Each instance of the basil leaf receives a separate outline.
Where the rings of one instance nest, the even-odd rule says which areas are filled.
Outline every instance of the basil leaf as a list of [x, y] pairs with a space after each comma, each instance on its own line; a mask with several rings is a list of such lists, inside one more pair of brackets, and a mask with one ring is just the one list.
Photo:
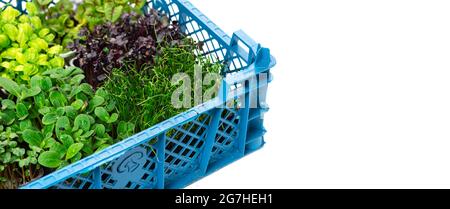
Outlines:
[[57, 107], [62, 107], [66, 105], [67, 104], [67, 100], [65, 96], [60, 92], [56, 91], [51, 92], [49, 96], [51, 104]]
[[72, 130], [73, 131], [77, 131], [79, 129], [83, 130], [85, 132], [89, 131], [90, 129], [91, 124], [88, 116], [84, 114], [81, 114], [76, 117], [74, 122], [74, 126]]
[[0, 87], [1, 87], [11, 94], [15, 96], [20, 98], [21, 94], [20, 93], [20, 89], [19, 85], [15, 82], [11, 80], [6, 78], [0, 77]]
[[72, 158], [80, 152], [84, 146], [84, 144], [82, 143], [74, 143], [76, 144], [72, 144], [68, 149], [66, 154], [66, 158], [64, 159], [68, 160]]
[[39, 147], [43, 139], [43, 137], [41, 133], [40, 132], [28, 129], [23, 132], [22, 136], [24, 140], [25, 141], [30, 145]]
[[29, 112], [28, 114], [28, 109], [25, 104], [21, 103], [18, 103], [16, 106], [16, 113], [19, 120], [24, 120], [27, 116], [28, 118]]
[[38, 159], [39, 164], [45, 167], [52, 168], [58, 168], [62, 162], [59, 157], [59, 153], [58, 153], [54, 151], [48, 151], [41, 154], [40, 155]]

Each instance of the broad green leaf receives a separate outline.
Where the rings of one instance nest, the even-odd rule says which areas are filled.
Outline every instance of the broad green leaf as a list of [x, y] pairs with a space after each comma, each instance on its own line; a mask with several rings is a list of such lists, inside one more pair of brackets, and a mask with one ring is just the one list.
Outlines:
[[36, 75], [39, 71], [39, 69], [35, 66], [31, 64], [27, 63], [25, 63], [24, 66], [23, 71], [26, 76], [31, 77], [34, 75]]
[[41, 92], [41, 89], [38, 87], [32, 87], [29, 89], [25, 89], [22, 93], [22, 100], [27, 98], [36, 96], [37, 95]]
[[50, 93], [49, 97], [50, 101], [54, 106], [58, 107], [62, 107], [66, 105], [67, 104], [67, 100], [65, 96], [60, 92], [56, 91], [54, 91]]
[[115, 123], [118, 119], [119, 115], [117, 113], [113, 113], [110, 117], [107, 122], [108, 124]]
[[86, 83], [84, 83], [79, 86], [78, 86], [76, 90], [76, 94], [80, 93], [81, 92], [85, 93], [86, 95], [90, 96], [94, 95], [94, 92], [93, 87]]
[[26, 105], [22, 103], [18, 103], [17, 105], [16, 103], [16, 111], [17, 117], [19, 120], [23, 120], [28, 117], [29, 114], [28, 109]]
[[35, 146], [39, 147], [43, 139], [43, 137], [41, 133], [40, 132], [28, 129], [23, 132], [22, 136], [24, 140], [25, 141], [31, 146]]
[[22, 49], [23, 48], [24, 48], [29, 38], [33, 32], [33, 30], [31, 26], [29, 24], [25, 23], [22, 23], [18, 25], [18, 28], [17, 41]]
[[40, 38], [36, 38], [28, 42], [28, 45], [33, 48], [37, 49], [38, 51], [43, 50], [47, 50], [48, 48], [48, 44], [46, 40]]
[[56, 123], [56, 122], [58, 118], [57, 114], [55, 113], [47, 113], [47, 115], [46, 113], [42, 119], [42, 123], [45, 125], [50, 125]]
[[42, 54], [38, 56], [38, 61], [35, 63], [41, 66], [47, 66], [49, 65], [48, 60], [47, 62], [48, 56], [43, 54]]
[[16, 41], [18, 33], [18, 28], [15, 26], [11, 24], [6, 24], [4, 25], [3, 26], [3, 30], [9, 38], [10, 40], [15, 41]]
[[60, 143], [56, 141], [55, 140], [55, 144], [51, 147], [49, 151], [52, 151], [58, 153], [58, 158], [61, 159], [66, 155], [67, 148], [63, 145]]
[[[7, 49], [1, 53], [1, 58], [10, 59], [14, 59], [16, 58], [16, 54], [21, 52], [23, 50], [20, 48], [12, 47]], [[10, 69], [16, 66], [17, 63], [13, 61], [8, 63], [9, 66], [5, 66], [4, 61], [2, 64], [3, 67]]]
[[55, 68], [65, 67], [64, 66], [64, 59], [61, 57], [55, 57], [49, 61], [50, 65]]
[[19, 97], [21, 96], [20, 92], [20, 88], [18, 84], [15, 82], [11, 80], [6, 78], [0, 77], [0, 87], [1, 87], [11, 94], [17, 97]]
[[82, 156], [82, 155], [80, 152], [76, 154], [70, 161], [73, 163], [78, 161], [81, 160]]
[[38, 34], [40, 38], [45, 38], [45, 36], [46, 36], [50, 33], [50, 29], [46, 28], [44, 28], [40, 30]]
[[77, 111], [74, 107], [70, 106], [66, 106], [65, 109], [66, 117], [67, 115], [70, 119], [74, 119], [77, 115], [78, 113]]
[[[16, 61], [20, 64], [23, 65], [27, 63], [27, 60], [24, 54], [20, 52], [18, 52], [15, 57]], [[24, 70], [19, 70], [22, 71]], [[18, 71], [17, 69], [16, 71]]]
[[60, 85], [60, 89], [64, 92], [68, 93], [72, 92], [70, 91], [73, 90], [73, 86], [67, 83], [63, 83], [65, 84]]
[[71, 128], [70, 121], [68, 117], [64, 116], [63, 117], [59, 117], [56, 123], [56, 125], [55, 127], [57, 136], [60, 136], [61, 134], [70, 132]]
[[0, 120], [4, 122], [4, 124], [9, 125], [10, 125], [15, 121], [16, 117], [16, 112], [13, 110], [5, 110], [7, 111], [0, 112]]
[[1, 17], [1, 21], [6, 23], [10, 22], [14, 22], [16, 17], [18, 17], [20, 14], [20, 12], [12, 7], [10, 6], [8, 6], [3, 12], [2, 10]]
[[36, 63], [39, 59], [39, 53], [37, 49], [33, 48], [30, 48], [26, 50], [24, 54], [25, 58], [28, 61], [26, 62], [32, 63]]
[[94, 130], [91, 130], [85, 133], [80, 136], [82, 138], [88, 138], [92, 136], [95, 132]]
[[64, 15], [59, 16], [58, 21], [60, 24], [65, 25], [67, 20], [71, 17], [67, 14], [62, 14]]
[[49, 105], [49, 103], [47, 99], [46, 98], [47, 96], [43, 93], [41, 93], [39, 94], [35, 96], [34, 95], [34, 100], [36, 108], [37, 108], [39, 113], [40, 113], [39, 109], [46, 107], [44, 106]]
[[77, 131], [79, 129], [83, 130], [85, 132], [89, 131], [91, 124], [88, 116], [84, 114], [81, 114], [76, 117], [74, 122], [74, 126], [72, 130], [73, 131]]
[[65, 106], [63, 107], [58, 107], [55, 112], [56, 113], [58, 117], [64, 116], [65, 114]]
[[95, 95], [97, 96], [95, 96], [91, 99], [89, 103], [88, 110], [90, 112], [92, 111], [96, 108], [104, 104], [105, 100], [103, 97], [99, 96]]
[[15, 109], [16, 105], [15, 104], [12, 100], [6, 99], [1, 101], [2, 106], [2, 110], [11, 109]]
[[57, 143], [55, 139], [50, 137], [47, 138], [43, 140], [44, 145], [43, 147], [48, 149], [49, 148], [53, 147]]
[[72, 137], [72, 136], [65, 134], [64, 134], [60, 136], [59, 139], [62, 143], [66, 149], [70, 149], [69, 148], [74, 142], [73, 138]]
[[72, 78], [70, 82], [71, 85], [79, 85], [85, 77], [83, 74], [79, 74], [81, 75], [77, 75]]
[[41, 154], [40, 155], [38, 159], [39, 164], [45, 167], [50, 168], [58, 168], [62, 162], [59, 157], [60, 156], [59, 153], [52, 151], [48, 151]]
[[64, 76], [68, 77], [72, 77], [79, 74], [83, 74], [83, 70], [77, 67], [68, 67], [64, 69], [63, 68], [63, 72], [62, 70]]
[[123, 6], [119, 6], [115, 7], [113, 12], [112, 13], [111, 21], [114, 22], [115, 22], [121, 17], [123, 9]]
[[57, 46], [54, 46], [48, 49], [47, 53], [51, 55], [56, 55], [61, 53], [63, 49], [63, 47], [59, 45], [55, 45]]
[[23, 120], [25, 121], [21, 121], [19, 124], [20, 130], [23, 131], [24, 131], [28, 129], [32, 129], [33, 128], [33, 124], [32, 124], [31, 120]]
[[79, 129], [79, 130], [74, 132], [73, 134], [72, 132], [72, 135], [76, 142], [80, 142], [81, 138], [82, 133], [83, 135], [83, 130]]
[[30, 21], [30, 20], [29, 16], [25, 15], [21, 15], [19, 18], [19, 22], [22, 23], [29, 23]]
[[100, 124], [96, 124], [93, 128], [95, 131], [96, 136], [101, 137], [103, 137], [105, 135], [106, 129], [104, 125]]
[[53, 124], [49, 125], [47, 125], [43, 128], [42, 132], [44, 136], [44, 138], [48, 138], [53, 137], [53, 134], [55, 125]]
[[36, 16], [34, 16], [30, 18], [30, 21], [33, 26], [36, 30], [38, 30], [42, 28], [42, 22], [40, 18]]
[[113, 3], [109, 2], [106, 3], [102, 6], [104, 7], [100, 6], [95, 7], [95, 10], [100, 13], [104, 13], [106, 17], [107, 17], [109, 21], [112, 15]]
[[30, 80], [30, 85], [33, 87], [40, 87], [40, 80], [44, 79], [41, 77], [43, 76], [35, 75], [37, 76], [33, 76]]
[[74, 101], [74, 102], [70, 105], [76, 109], [74, 110], [79, 110], [86, 104], [81, 100], [78, 99]]
[[92, 145], [87, 143], [85, 143], [83, 148], [82, 151], [88, 155], [92, 154], [94, 151], [94, 149]]
[[32, 16], [33, 16], [39, 13], [37, 12], [39, 11], [35, 4], [31, 2], [27, 2], [26, 5], [26, 9], [28, 13]]
[[106, 98], [110, 95], [109, 94], [106, 90], [105, 92], [105, 89], [101, 87], [102, 88], [98, 88], [95, 93], [96, 95], [101, 97]]
[[122, 121], [120, 122], [119, 123], [117, 129], [117, 135], [121, 138], [122, 138], [127, 135], [128, 127], [126, 122]]
[[47, 91], [51, 89], [53, 85], [52, 82], [52, 80], [48, 77], [44, 77], [46, 78], [42, 79], [40, 83], [42, 84], [40, 85], [42, 90], [45, 91]]
[[[55, 110], [53, 109], [55, 108], [52, 108], [44, 106], [45, 107], [41, 107], [38, 111], [40, 114], [45, 116], [47, 114]], [[56, 114], [55, 112], [54, 114]]]
[[45, 36], [44, 40], [48, 42], [52, 42], [55, 38], [55, 35], [53, 34], [49, 34]]
[[91, 124], [95, 124], [96, 122], [96, 121], [95, 117], [94, 117], [90, 115], [88, 115], [88, 116], [90, 120]]
[[104, 107], [97, 107], [95, 110], [95, 114], [98, 118], [104, 122], [108, 122], [109, 118], [109, 114]]
[[68, 160], [72, 158], [81, 151], [84, 145], [83, 143], [74, 143], [76, 144], [72, 144], [68, 149], [66, 154], [66, 158], [64, 159]]
[[0, 49], [7, 48], [9, 45], [10, 47], [11, 42], [7, 35], [3, 34], [0, 34]]
[[128, 122], [120, 121], [117, 128], [117, 135], [122, 139], [126, 138], [132, 135], [134, 132], [135, 127], [134, 124]]

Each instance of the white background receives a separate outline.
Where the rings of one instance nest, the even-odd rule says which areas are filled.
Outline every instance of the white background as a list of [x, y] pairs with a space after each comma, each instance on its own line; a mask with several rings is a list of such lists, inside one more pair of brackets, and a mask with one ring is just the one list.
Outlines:
[[268, 100], [271, 110], [266, 116], [265, 125], [268, 131], [265, 148], [189, 187], [194, 188], [450, 188], [450, 1], [382, 0], [372, 1], [364, 0], [317, 0], [313, 1], [285, 0], [190, 0], [205, 14], [229, 34], [242, 28], [253, 38], [272, 50], [273, 55], [277, 58], [278, 64], [273, 70], [275, 80], [270, 86]]

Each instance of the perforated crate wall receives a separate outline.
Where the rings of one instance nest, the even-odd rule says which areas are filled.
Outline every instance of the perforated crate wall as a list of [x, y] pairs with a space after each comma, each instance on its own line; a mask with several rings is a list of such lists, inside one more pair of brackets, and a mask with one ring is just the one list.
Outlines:
[[[203, 51], [197, 52], [213, 61], [225, 64], [224, 77], [219, 97], [203, 104], [131, 137], [104, 150], [28, 184], [21, 187], [25, 189], [47, 188], [58, 189], [149, 189], [182, 188], [204, 177], [262, 147], [264, 140], [263, 114], [268, 110], [265, 105], [266, 90], [269, 80], [265, 83], [257, 76], [263, 73], [268, 73], [275, 64], [275, 60], [270, 54], [269, 50], [256, 43], [241, 31], [235, 32], [231, 38], [226, 34], [187, 0], [150, 0], [143, 10], [148, 12], [149, 8], [155, 8], [168, 15], [172, 21], [176, 21], [181, 25], [184, 32], [197, 41], [203, 43]], [[20, 9], [25, 8], [22, 1], [11, 1], [13, 6]], [[241, 101], [233, 105], [227, 106], [237, 100]], [[256, 83], [256, 86], [249, 86], [249, 83]], [[256, 96], [257, 100], [250, 100]]]

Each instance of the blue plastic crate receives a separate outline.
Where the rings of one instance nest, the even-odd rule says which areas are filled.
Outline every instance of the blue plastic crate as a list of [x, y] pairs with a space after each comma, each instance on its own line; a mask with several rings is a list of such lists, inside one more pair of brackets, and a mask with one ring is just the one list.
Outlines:
[[[171, 19], [179, 22], [185, 33], [196, 40], [204, 43], [203, 55], [207, 56], [216, 62], [221, 62], [227, 64], [219, 96], [214, 99], [133, 136], [102, 151], [21, 187], [23, 189], [41, 189], [45, 188], [64, 189], [164, 189], [183, 188], [196, 181], [257, 150], [263, 146], [265, 130], [263, 126], [263, 114], [267, 112], [266, 97], [267, 85], [271, 81], [270, 70], [276, 63], [275, 59], [270, 55], [270, 51], [254, 41], [242, 31], [235, 32], [231, 38], [227, 35], [187, 0], [150, 0], [144, 10], [155, 8], [167, 14]], [[8, 3], [23, 11], [25, 1], [8, 1], [0, 0], [0, 5]], [[233, 105], [225, 105], [229, 103], [236, 103]]]

